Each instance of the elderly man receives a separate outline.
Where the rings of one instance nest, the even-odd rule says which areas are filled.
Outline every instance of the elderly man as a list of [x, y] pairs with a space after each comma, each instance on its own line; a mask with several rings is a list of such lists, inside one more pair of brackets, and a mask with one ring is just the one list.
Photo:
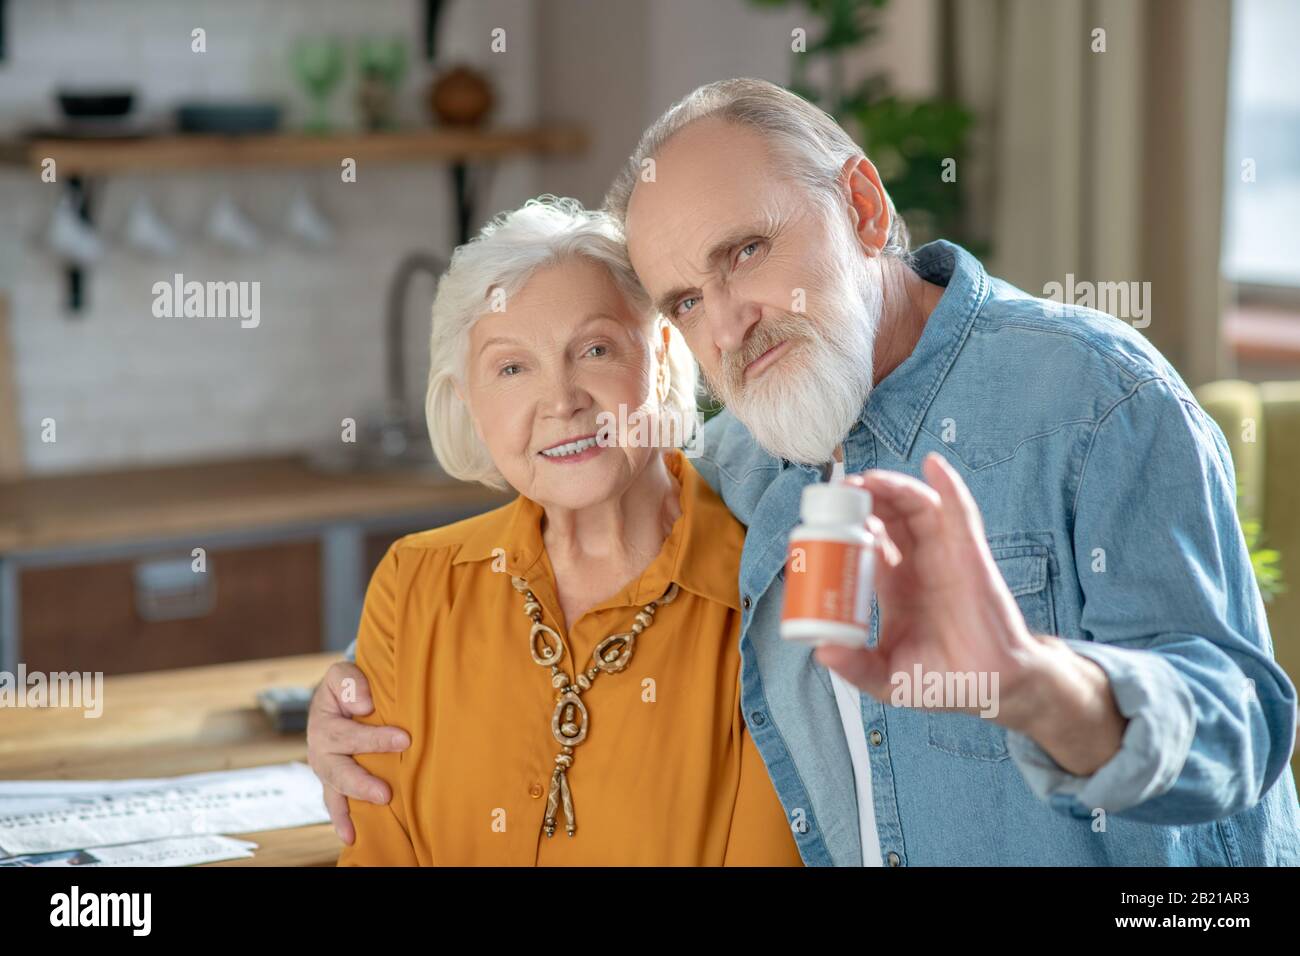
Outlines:
[[[1288, 761], [1295, 738], [1296, 689], [1276, 664], [1259, 593], [1235, 513], [1233, 469], [1222, 435], [1169, 364], [1138, 334], [1114, 317], [1039, 300], [989, 276], [965, 249], [939, 240], [909, 254], [907, 235], [871, 162], [830, 118], [801, 99], [761, 80], [733, 80], [700, 87], [649, 128], [607, 197], [607, 207], [624, 221], [632, 264], [661, 311], [684, 333], [712, 390], [728, 407], [704, 431], [695, 463], [748, 530], [741, 566], [743, 711], [808, 864], [1300, 865], [1300, 813]], [[869, 649], [810, 649], [778, 637], [787, 540], [806, 484], [843, 473], [872, 492], [880, 549]], [[312, 762], [331, 787], [363, 794], [369, 785], [345, 753], [394, 746], [377, 728], [350, 728], [335, 700], [347, 665], [338, 665], [317, 696]], [[927, 675], [992, 677], [993, 707], [928, 696], [891, 707], [899, 686]]]

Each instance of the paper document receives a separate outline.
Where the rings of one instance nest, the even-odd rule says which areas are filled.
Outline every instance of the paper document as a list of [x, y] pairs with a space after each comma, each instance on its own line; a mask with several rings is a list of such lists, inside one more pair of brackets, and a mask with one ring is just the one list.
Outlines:
[[0, 867], [161, 867], [184, 866], [223, 860], [251, 858], [258, 844], [221, 836], [195, 836], [170, 838], [139, 843], [25, 855], [0, 859]]
[[0, 781], [0, 855], [31, 854], [138, 843], [172, 837], [253, 832], [323, 823], [329, 819], [323, 800], [321, 784], [306, 764], [286, 764], [158, 779], [93, 781]]

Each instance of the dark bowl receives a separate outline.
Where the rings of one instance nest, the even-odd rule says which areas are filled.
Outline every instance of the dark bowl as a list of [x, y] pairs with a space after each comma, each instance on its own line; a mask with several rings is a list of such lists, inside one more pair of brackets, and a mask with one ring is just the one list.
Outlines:
[[248, 103], [188, 103], [177, 106], [177, 125], [181, 132], [196, 133], [243, 134], [271, 132], [278, 128], [280, 120], [280, 107], [275, 103], [252, 102]]
[[124, 116], [130, 112], [134, 101], [135, 92], [127, 90], [105, 90], [101, 91], [59, 91], [58, 96], [59, 105], [67, 118], [99, 118]]

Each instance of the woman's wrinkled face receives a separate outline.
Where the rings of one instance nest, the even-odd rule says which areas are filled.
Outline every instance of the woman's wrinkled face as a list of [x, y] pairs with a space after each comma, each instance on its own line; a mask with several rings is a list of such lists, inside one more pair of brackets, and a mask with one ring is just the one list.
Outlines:
[[543, 505], [579, 509], [622, 493], [650, 460], [654, 448], [595, 443], [607, 415], [651, 414], [656, 401], [656, 356], [649, 336], [653, 323], [632, 311], [607, 268], [590, 260], [576, 259], [537, 270], [512, 298], [492, 300], [498, 311], [486, 311], [471, 328], [465, 397], [478, 433], [503, 477], [519, 492]]

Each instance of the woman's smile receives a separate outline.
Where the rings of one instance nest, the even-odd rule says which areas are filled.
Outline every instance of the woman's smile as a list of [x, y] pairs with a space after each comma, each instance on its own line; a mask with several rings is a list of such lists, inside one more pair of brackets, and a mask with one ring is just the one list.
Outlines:
[[539, 452], [540, 456], [547, 461], [563, 464], [570, 464], [587, 461], [595, 457], [604, 451], [604, 447], [598, 443], [596, 433], [589, 435], [566, 439]]

